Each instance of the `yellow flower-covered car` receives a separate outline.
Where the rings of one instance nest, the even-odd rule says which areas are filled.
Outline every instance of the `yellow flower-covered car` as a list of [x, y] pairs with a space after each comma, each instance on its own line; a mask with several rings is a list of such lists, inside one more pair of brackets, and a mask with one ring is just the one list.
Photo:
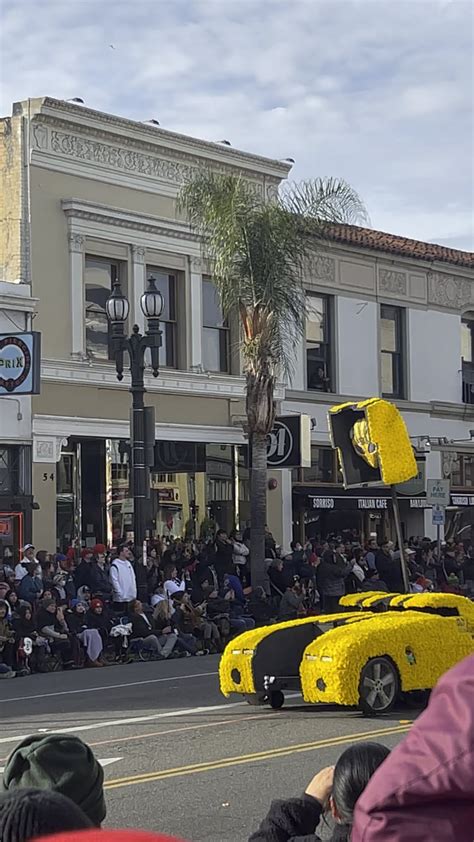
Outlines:
[[448, 594], [434, 594], [400, 595], [374, 593], [355, 595], [341, 599], [347, 611], [332, 615], [323, 615], [261, 628], [242, 634], [228, 644], [220, 663], [221, 690], [227, 696], [233, 693], [243, 694], [250, 703], [268, 703], [276, 709], [284, 704], [284, 690], [300, 690], [305, 702], [357, 706], [366, 714], [386, 713], [391, 709], [400, 693], [431, 689], [443, 673], [474, 650], [474, 604], [464, 597]]
[[250, 704], [259, 704], [267, 702], [274, 708], [280, 708], [284, 702], [284, 690], [301, 690], [300, 681], [300, 664], [307, 646], [330, 629], [335, 629], [341, 624], [347, 624], [352, 619], [361, 621], [370, 616], [359, 610], [353, 612], [348, 611], [340, 614], [320, 615], [258, 628], [241, 634], [232, 640], [227, 646], [222, 656], [219, 667], [220, 687], [223, 694], [228, 696], [232, 693], [242, 694]]
[[383, 613], [374, 614], [372, 610], [373, 600], [361, 600], [362, 616], [367, 617], [367, 622], [340, 626], [310, 643], [304, 652], [300, 668], [301, 686], [304, 700], [313, 703], [333, 703], [350, 706], [358, 705], [365, 714], [385, 713], [391, 709], [400, 693], [431, 689], [443, 673], [474, 650], [474, 604], [464, 597], [447, 594], [420, 594], [409, 596], [402, 602], [398, 596], [388, 596], [388, 609]]

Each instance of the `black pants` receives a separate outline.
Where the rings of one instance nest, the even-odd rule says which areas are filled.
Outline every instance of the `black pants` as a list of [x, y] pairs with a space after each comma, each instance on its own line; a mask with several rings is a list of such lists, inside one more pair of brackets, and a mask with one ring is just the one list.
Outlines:
[[340, 596], [335, 596], [327, 595], [323, 594], [322, 601], [322, 607], [323, 613], [327, 614], [336, 613], [345, 610], [339, 606], [339, 602]]
[[123, 602], [115, 602], [114, 600], [113, 604], [113, 608], [114, 614], [116, 614], [122, 616], [126, 616], [128, 612], [128, 607], [129, 603], [127, 601]]

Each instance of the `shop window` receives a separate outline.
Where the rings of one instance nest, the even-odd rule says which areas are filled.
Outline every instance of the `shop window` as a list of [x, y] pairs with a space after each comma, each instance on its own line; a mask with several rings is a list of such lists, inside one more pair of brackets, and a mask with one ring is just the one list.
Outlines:
[[151, 266], [147, 266], [147, 277], [153, 276], [156, 281], [156, 286], [163, 296], [163, 310], [160, 319], [160, 328], [162, 332], [162, 343], [159, 354], [160, 366], [164, 367], [173, 368], [177, 368], [177, 277], [175, 273], [170, 273], [163, 269]]
[[202, 294], [203, 314], [202, 355], [203, 367], [206, 371], [215, 372], [229, 372], [229, 327], [228, 322], [223, 313], [218, 292], [213, 282], [209, 279], [203, 278], [202, 283]]
[[383, 396], [401, 399], [405, 397], [404, 354], [404, 318], [405, 312], [403, 308], [381, 305], [381, 383]]
[[462, 401], [466, 404], [474, 404], [474, 321], [465, 319], [461, 323], [461, 347], [462, 369]]
[[327, 392], [334, 391], [332, 380], [331, 363], [330, 309], [331, 299], [327, 296], [320, 296], [309, 294], [307, 298], [306, 331], [306, 373], [308, 390], [313, 390]]
[[0, 494], [4, 495], [9, 493], [13, 494], [16, 493], [16, 488], [17, 482], [13, 465], [14, 465], [14, 455], [12, 447], [6, 447], [2, 446], [0, 449]]
[[311, 446], [311, 468], [293, 468], [292, 475], [293, 482], [299, 482], [309, 484], [334, 484], [341, 483], [342, 479], [337, 468], [336, 457], [335, 451], [331, 448], [314, 445]]
[[474, 488], [474, 455], [464, 453], [460, 453], [452, 464], [451, 477], [451, 486], [457, 488]]
[[125, 264], [120, 262], [96, 256], [86, 255], [85, 262], [85, 311], [86, 351], [95, 358], [106, 360], [111, 359], [109, 337], [109, 324], [105, 307], [106, 302], [111, 292], [114, 283], [117, 279], [122, 287], [122, 291], [126, 294]]
[[31, 469], [30, 450], [27, 446], [7, 445], [0, 445], [0, 496], [9, 494], [14, 495], [26, 495], [31, 494]]

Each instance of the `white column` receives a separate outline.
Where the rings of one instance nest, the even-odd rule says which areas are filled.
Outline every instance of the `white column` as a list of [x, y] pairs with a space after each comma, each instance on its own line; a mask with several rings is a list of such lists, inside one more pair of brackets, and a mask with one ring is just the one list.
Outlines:
[[70, 232], [68, 236], [69, 258], [69, 269], [71, 292], [71, 351], [72, 355], [83, 356], [85, 352], [85, 314], [84, 309], [85, 305], [84, 286], [84, 242], [85, 238], [79, 234]]
[[129, 291], [129, 299], [132, 304], [132, 311], [131, 316], [132, 320], [132, 324], [137, 324], [143, 334], [145, 327], [145, 320], [140, 305], [140, 298], [145, 290], [146, 286], [145, 248], [137, 245], [131, 245], [132, 263], [132, 269], [131, 288]]
[[202, 366], [202, 263], [201, 258], [190, 257], [190, 265], [188, 291], [187, 299], [189, 311], [189, 317], [187, 318], [188, 332], [188, 346], [190, 350], [190, 368]]
[[284, 551], [290, 550], [290, 544], [293, 538], [293, 519], [292, 496], [292, 473], [291, 469], [283, 469], [280, 471], [282, 490], [282, 547]]

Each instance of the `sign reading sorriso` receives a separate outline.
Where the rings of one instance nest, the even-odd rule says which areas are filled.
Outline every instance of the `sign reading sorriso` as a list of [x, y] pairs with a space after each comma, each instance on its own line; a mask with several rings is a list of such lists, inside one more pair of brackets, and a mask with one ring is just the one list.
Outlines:
[[41, 334], [37, 332], [25, 332], [13, 334], [0, 334], [0, 394], [39, 394], [40, 388], [40, 367], [41, 357], [40, 344]]

